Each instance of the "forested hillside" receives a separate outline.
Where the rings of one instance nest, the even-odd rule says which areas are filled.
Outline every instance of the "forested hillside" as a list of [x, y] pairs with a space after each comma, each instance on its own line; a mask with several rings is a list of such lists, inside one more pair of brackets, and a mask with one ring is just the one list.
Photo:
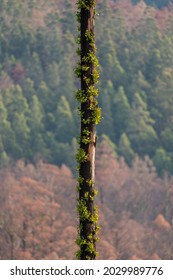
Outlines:
[[59, 164], [66, 161], [70, 166], [73, 159], [76, 142], [75, 138], [77, 134], [78, 127], [76, 119], [76, 105], [74, 101], [75, 82], [73, 71], [75, 60], [74, 56], [76, 47], [75, 36], [71, 33], [74, 28], [74, 20], [75, 16], [71, 8], [70, 2], [66, 1], [63, 7], [54, 1], [1, 1], [1, 6], [0, 15], [1, 19], [0, 26], [1, 33], [0, 63], [0, 89], [1, 93], [0, 97], [1, 119], [0, 159], [1, 165], [5, 165], [11, 160], [22, 158], [28, 161], [32, 161], [39, 157], [51, 162]]
[[[99, 156], [97, 158], [96, 171], [97, 179], [96, 186], [99, 191], [97, 198], [97, 203], [99, 207], [99, 224], [101, 228], [99, 232], [99, 241], [97, 245], [98, 259], [173, 259], [173, 225], [172, 221], [173, 203], [173, 179], [166, 176], [162, 179], [157, 176], [155, 169], [150, 159], [147, 156], [143, 161], [138, 158], [134, 161], [132, 168], [128, 167], [123, 160], [117, 161], [116, 156], [106, 137], [98, 145]], [[0, 259], [75, 259], [75, 254], [77, 250], [77, 246], [75, 242], [77, 234], [77, 226], [78, 222], [75, 208], [76, 202], [76, 182], [71, 171], [67, 166], [63, 165], [59, 167], [38, 161], [36, 165], [30, 164], [25, 165], [23, 161], [18, 161], [14, 166], [0, 171], [1, 182], [0, 187], [0, 204], [1, 208], [0, 217]]]
[[[75, 99], [75, 92], [79, 85], [73, 72], [77, 61], [76, 48], [77, 31], [75, 13], [75, 0], [0, 0], [0, 178], [0, 210], [0, 259], [74, 259], [76, 250], [77, 222], [75, 208], [76, 201], [75, 156], [79, 130], [78, 105]], [[100, 190], [97, 199], [99, 207], [100, 239], [98, 243], [99, 259], [173, 259], [173, 228], [172, 224], [173, 186], [173, 35], [173, 12], [171, 1], [165, 1], [97, 0], [96, 29], [97, 51], [100, 63], [99, 105], [102, 109], [102, 120], [98, 128], [98, 138], [96, 168], [96, 187]]]
[[[143, 0], [147, 5], [150, 5], [161, 8], [166, 6], [170, 6], [171, 5], [173, 1], [171, 0]], [[136, 4], [140, 2], [141, 0], [132, 0], [132, 3]]]
[[[41, 158], [48, 162], [60, 165], [64, 163], [75, 170], [74, 158], [76, 147], [76, 138], [79, 128], [75, 91], [78, 85], [73, 72], [76, 62], [76, 36], [75, 1], [48, 1], [44, 0], [36, 1], [19, 1], [1, 1], [0, 20], [0, 109], [1, 118], [0, 131], [0, 162], [2, 166], [21, 158], [28, 162], [34, 162]], [[171, 9], [158, 10], [154, 7], [149, 8], [142, 0], [134, 7], [130, 0], [114, 1], [98, 1], [96, 20], [96, 31], [98, 54], [100, 65], [100, 98], [99, 102], [102, 109], [102, 122], [98, 129], [99, 136], [106, 134], [115, 145], [115, 149], [118, 156], [124, 156], [129, 165], [137, 154], [141, 157], [148, 155], [153, 161], [159, 173], [163, 174], [164, 170], [173, 173], [173, 131], [172, 126], [173, 112], [172, 108], [173, 96], [173, 40], [172, 31], [173, 23]]]

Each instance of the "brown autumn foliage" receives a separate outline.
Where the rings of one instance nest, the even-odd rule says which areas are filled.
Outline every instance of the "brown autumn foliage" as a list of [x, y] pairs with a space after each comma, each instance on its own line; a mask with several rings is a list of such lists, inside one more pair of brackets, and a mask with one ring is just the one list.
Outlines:
[[169, 19], [173, 14], [172, 4], [171, 4], [167, 7], [165, 7], [160, 10], [155, 7], [149, 6], [143, 1], [139, 1], [137, 5], [134, 6], [131, 1], [132, 0], [121, 0], [114, 2], [110, 1], [110, 5], [112, 10], [120, 10], [129, 28], [134, 28], [141, 20], [146, 19], [152, 17], [156, 19], [157, 24], [160, 29], [164, 29], [165, 25]]
[[[97, 203], [99, 206], [99, 223], [101, 227], [97, 249], [99, 253], [98, 259], [173, 259], [173, 228], [172, 224], [173, 202], [173, 178], [169, 178], [167, 175], [162, 179], [157, 176], [154, 166], [150, 159], [146, 157], [142, 160], [138, 158], [135, 159], [131, 168], [126, 165], [123, 159], [117, 159], [112, 149], [105, 138], [98, 146], [97, 155], [97, 166], [96, 171], [97, 179], [96, 186], [99, 191], [97, 198]], [[72, 173], [68, 167], [64, 165], [59, 167], [39, 161], [36, 165], [30, 164], [26, 164], [21, 160], [14, 165], [0, 171], [0, 189], [1, 193], [0, 200], [0, 259], [75, 259], [75, 253], [77, 249], [75, 242], [77, 235], [77, 227], [78, 221], [76, 209], [76, 181]]]

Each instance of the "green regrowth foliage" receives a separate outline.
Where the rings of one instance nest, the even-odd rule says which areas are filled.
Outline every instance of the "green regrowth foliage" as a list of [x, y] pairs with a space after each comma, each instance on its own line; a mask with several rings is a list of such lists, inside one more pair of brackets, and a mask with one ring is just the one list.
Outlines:
[[80, 33], [77, 41], [78, 45], [77, 53], [80, 58], [75, 71], [76, 76], [80, 79], [81, 87], [76, 93], [76, 99], [81, 104], [79, 109], [81, 121], [81, 129], [79, 147], [76, 158], [78, 163], [79, 176], [77, 190], [79, 194], [77, 205], [77, 209], [79, 217], [79, 235], [77, 239], [77, 243], [79, 247], [77, 254], [78, 259], [88, 260], [95, 259], [97, 254], [96, 249], [97, 233], [99, 229], [98, 224], [98, 210], [94, 203], [94, 198], [97, 193], [94, 187], [95, 158], [96, 136], [96, 125], [100, 122], [101, 116], [101, 110], [98, 106], [98, 102], [96, 98], [98, 97], [98, 90], [96, 86], [99, 77], [98, 68], [98, 60], [96, 56], [96, 52], [94, 30], [95, 1], [89, 0], [81, 0], [77, 2], [78, 9], [77, 13], [78, 29]]

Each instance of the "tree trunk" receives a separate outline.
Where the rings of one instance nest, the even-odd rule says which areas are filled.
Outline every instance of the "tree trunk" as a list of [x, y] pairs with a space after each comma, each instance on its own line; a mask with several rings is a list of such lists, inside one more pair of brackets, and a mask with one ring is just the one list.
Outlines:
[[94, 20], [95, 8], [95, 2], [91, 0], [86, 1], [79, 1], [78, 5], [80, 5], [80, 54], [80, 71], [81, 87], [77, 98], [81, 103], [81, 123], [80, 148], [77, 157], [79, 164], [79, 198], [78, 202], [79, 220], [80, 225], [79, 228], [79, 238], [78, 242], [80, 249], [78, 257], [83, 260], [91, 259], [95, 259], [96, 255], [96, 246], [97, 218], [97, 213], [94, 203], [94, 198], [95, 192], [94, 188], [95, 172], [95, 159], [96, 137], [96, 125], [99, 121], [100, 115], [100, 111], [97, 105], [97, 100], [94, 98], [99, 94], [94, 84], [97, 82], [98, 74], [96, 69], [97, 65], [97, 60], [95, 56]]

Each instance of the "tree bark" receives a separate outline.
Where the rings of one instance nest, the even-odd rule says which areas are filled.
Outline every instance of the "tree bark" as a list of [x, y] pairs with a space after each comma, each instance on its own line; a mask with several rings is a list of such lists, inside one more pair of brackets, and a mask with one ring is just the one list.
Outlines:
[[92, 260], [96, 258], [96, 233], [97, 229], [96, 220], [96, 210], [94, 204], [94, 198], [95, 192], [94, 188], [95, 174], [95, 159], [96, 137], [96, 122], [94, 118], [96, 107], [96, 102], [94, 94], [88, 92], [95, 87], [95, 80], [94, 76], [95, 72], [95, 50], [94, 25], [95, 3], [93, 6], [93, 1], [90, 0], [84, 1], [87, 7], [81, 7], [80, 12], [80, 47], [81, 81], [81, 91], [86, 101], [81, 102], [81, 123], [80, 146], [80, 150], [85, 154], [85, 159], [80, 161], [79, 170], [79, 178], [82, 178], [79, 182], [79, 209], [79, 214], [80, 224], [79, 229], [80, 243], [79, 241], [80, 249], [80, 259], [85, 260], [89, 259]]

